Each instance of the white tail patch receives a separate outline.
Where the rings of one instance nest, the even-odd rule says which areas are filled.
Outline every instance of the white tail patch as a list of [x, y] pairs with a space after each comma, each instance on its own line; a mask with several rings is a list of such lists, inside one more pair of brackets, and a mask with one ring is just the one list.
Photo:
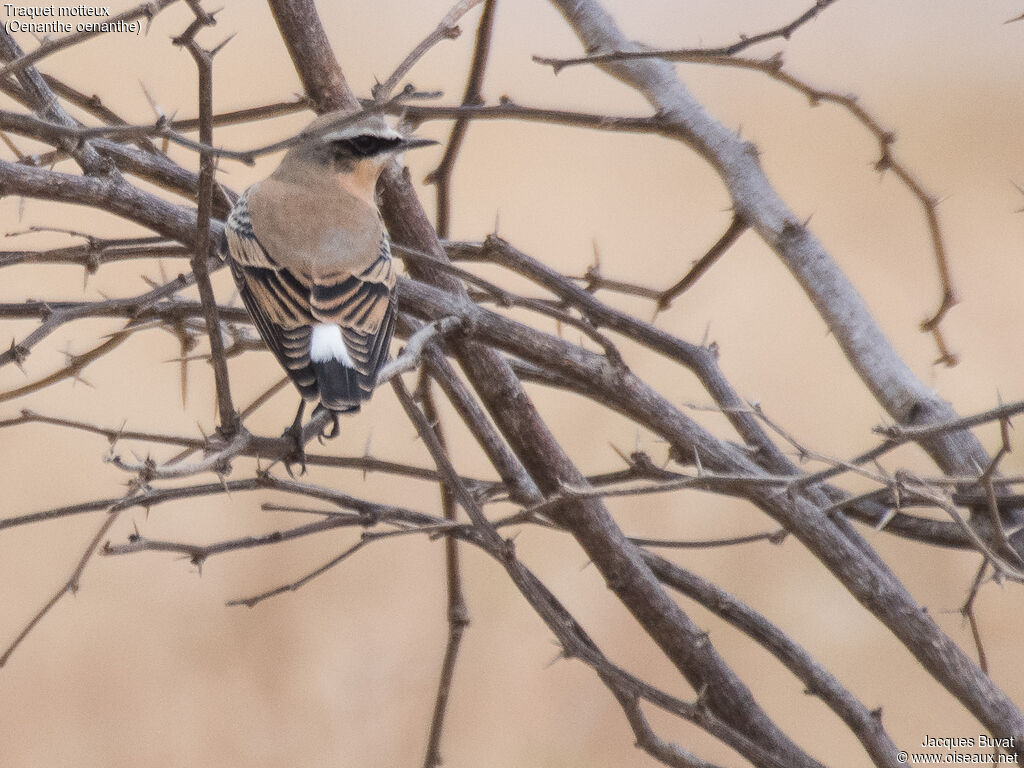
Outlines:
[[332, 323], [320, 323], [313, 327], [310, 344], [310, 360], [317, 363], [335, 360], [348, 367], [356, 367], [348, 353], [339, 326]]

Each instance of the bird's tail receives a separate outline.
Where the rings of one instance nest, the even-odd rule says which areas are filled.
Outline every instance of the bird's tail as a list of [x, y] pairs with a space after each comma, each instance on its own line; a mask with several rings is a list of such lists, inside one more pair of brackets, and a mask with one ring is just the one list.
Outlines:
[[311, 365], [316, 376], [321, 404], [324, 408], [341, 413], [351, 413], [359, 411], [361, 402], [364, 398], [359, 385], [359, 374], [355, 369], [347, 366], [337, 360], [330, 359], [322, 361], [312, 361]]

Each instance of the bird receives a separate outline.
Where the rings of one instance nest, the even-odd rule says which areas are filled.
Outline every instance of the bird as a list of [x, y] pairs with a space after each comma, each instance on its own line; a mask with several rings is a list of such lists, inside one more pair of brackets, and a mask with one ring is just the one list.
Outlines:
[[220, 252], [230, 270], [242, 300], [259, 333], [302, 396], [293, 425], [284, 433], [297, 441], [292, 461], [305, 465], [300, 432], [306, 401], [317, 401], [315, 412], [327, 410], [334, 426], [320, 437], [335, 437], [339, 430], [338, 414], [355, 413], [373, 393], [379, 371], [387, 359], [396, 319], [395, 273], [389, 237], [376, 202], [375, 187], [384, 166], [400, 152], [438, 142], [400, 133], [376, 113], [355, 118], [338, 111], [322, 115], [303, 130], [270, 176], [252, 185], [240, 196], [227, 217]]

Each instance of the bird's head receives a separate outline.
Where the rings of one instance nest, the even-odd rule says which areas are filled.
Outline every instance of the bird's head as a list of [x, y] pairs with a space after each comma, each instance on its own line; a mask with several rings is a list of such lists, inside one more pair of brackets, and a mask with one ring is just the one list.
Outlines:
[[402, 135], [379, 114], [370, 115], [332, 130], [331, 126], [344, 120], [345, 113], [334, 112], [318, 117], [300, 135], [310, 134], [309, 140], [300, 142], [289, 149], [282, 161], [280, 170], [286, 173], [296, 170], [327, 172], [345, 177], [346, 185], [353, 184], [357, 187], [372, 189], [383, 168], [391, 158], [406, 150], [439, 143], [432, 140]]

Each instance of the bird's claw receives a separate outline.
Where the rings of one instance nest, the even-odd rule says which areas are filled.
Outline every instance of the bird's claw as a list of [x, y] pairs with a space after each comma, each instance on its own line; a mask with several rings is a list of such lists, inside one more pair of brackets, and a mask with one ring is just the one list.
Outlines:
[[293, 467], [298, 464], [299, 470], [299, 476], [305, 475], [307, 471], [306, 456], [301, 437], [301, 426], [297, 431], [291, 427], [286, 430], [282, 436], [290, 438], [293, 442], [293, 447], [289, 452], [282, 460], [286, 471], [293, 480], [296, 476]]
[[293, 465], [298, 465], [300, 469], [299, 476], [306, 474], [307, 469], [303, 438], [302, 420], [304, 411], [304, 402], [302, 402], [293, 423], [282, 433], [282, 437], [291, 439], [292, 445], [291, 450], [284, 456], [282, 461], [290, 478], [295, 479]]
[[319, 404], [314, 412], [314, 419], [321, 412], [326, 412], [331, 420], [330, 424], [325, 426], [318, 436], [318, 440], [322, 445], [325, 439], [330, 440], [336, 438], [340, 432], [339, 412], [325, 408]]

